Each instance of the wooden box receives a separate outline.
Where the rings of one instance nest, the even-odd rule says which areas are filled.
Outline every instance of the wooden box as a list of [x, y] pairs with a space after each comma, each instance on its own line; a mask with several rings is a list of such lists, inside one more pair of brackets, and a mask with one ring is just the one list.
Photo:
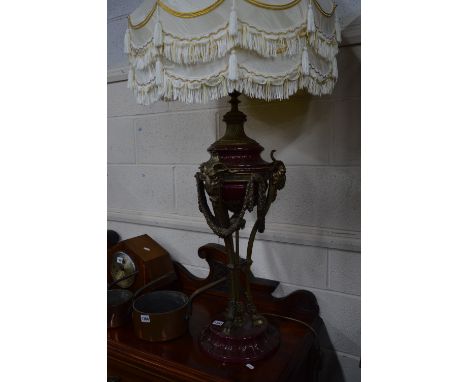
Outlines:
[[172, 261], [168, 252], [149, 236], [145, 234], [140, 236], [125, 240], [108, 249], [108, 281], [113, 281], [110, 272], [110, 263], [114, 254], [119, 252], [123, 252], [130, 256], [139, 272], [135, 279], [135, 281], [128, 289], [134, 292], [144, 285], [160, 276], [170, 273], [174, 273], [174, 267]]

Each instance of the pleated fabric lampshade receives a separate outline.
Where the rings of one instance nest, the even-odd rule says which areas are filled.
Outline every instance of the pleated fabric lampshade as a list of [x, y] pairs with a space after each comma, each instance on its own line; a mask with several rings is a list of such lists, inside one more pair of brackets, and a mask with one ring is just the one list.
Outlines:
[[191, 103], [203, 103], [223, 97], [236, 90], [250, 97], [268, 100], [286, 99], [302, 88], [314, 95], [330, 94], [338, 77], [336, 58], [341, 35], [335, 4], [327, 0], [196, 0], [146, 0], [129, 17], [125, 40], [125, 50], [129, 58], [128, 86], [134, 91], [138, 103], [150, 104], [159, 100], [175, 100]]

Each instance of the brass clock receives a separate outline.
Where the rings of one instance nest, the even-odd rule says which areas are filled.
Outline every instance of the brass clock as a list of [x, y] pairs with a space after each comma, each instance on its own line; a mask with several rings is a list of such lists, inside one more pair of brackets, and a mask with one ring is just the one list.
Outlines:
[[120, 251], [113, 254], [110, 263], [110, 273], [113, 281], [125, 278], [125, 279], [117, 283], [116, 285], [122, 288], [129, 289], [135, 281], [136, 275], [126, 278], [124, 277], [129, 276], [137, 271], [136, 265], [130, 256], [126, 252]]

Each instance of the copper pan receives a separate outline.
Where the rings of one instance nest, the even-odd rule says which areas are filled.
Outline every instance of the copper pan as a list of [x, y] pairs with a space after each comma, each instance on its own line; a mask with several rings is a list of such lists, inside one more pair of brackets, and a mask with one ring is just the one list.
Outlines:
[[175, 274], [171, 272], [155, 279], [148, 283], [134, 294], [130, 291], [126, 289], [108, 289], [111, 287], [126, 279], [135, 275], [139, 272], [136, 271], [115, 281], [108, 285], [107, 296], [107, 328], [113, 328], [121, 326], [130, 320], [131, 316], [133, 300], [141, 291], [157, 283], [163, 279], [171, 277], [174, 278]]
[[181, 292], [163, 290], [151, 292], [134, 299], [132, 319], [135, 334], [138, 338], [152, 342], [172, 340], [184, 334], [188, 327], [188, 322], [191, 315], [192, 305], [193, 299], [199, 294], [217, 285], [226, 280], [226, 276], [198, 289], [189, 297], [185, 294]]

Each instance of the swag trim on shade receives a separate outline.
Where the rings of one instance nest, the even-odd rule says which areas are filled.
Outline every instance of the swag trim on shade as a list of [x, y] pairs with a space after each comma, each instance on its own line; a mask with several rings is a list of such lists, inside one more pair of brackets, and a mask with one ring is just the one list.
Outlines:
[[129, 78], [128, 87], [133, 90], [139, 104], [148, 105], [157, 101], [179, 101], [189, 103], [205, 103], [226, 96], [235, 89], [251, 97], [267, 100], [280, 100], [287, 99], [300, 89], [305, 89], [311, 94], [320, 96], [331, 93], [338, 76], [336, 69], [336, 59], [325, 74], [309, 64], [309, 71], [305, 70], [301, 61], [288, 72], [272, 75], [265, 74], [248, 68], [242, 64], [237, 66], [237, 80], [230, 79], [229, 64], [217, 72], [205, 78], [195, 78], [179, 75], [166, 68], [160, 81], [157, 72], [149, 70], [149, 80], [143, 83], [139, 82], [133, 72]]
[[[156, 10], [158, 6], [173, 16], [183, 18], [190, 18], [202, 16], [207, 14], [215, 9], [226, 0], [217, 0], [212, 4], [200, 10], [191, 12], [183, 12], [175, 10], [160, 0], [155, 0], [153, 7], [144, 19], [144, 20], [137, 24], [133, 24], [130, 17], [128, 17], [128, 24], [133, 29], [139, 29], [145, 26]], [[283, 10], [288, 9], [300, 3], [303, 0], [292, 0], [291, 2], [283, 4], [270, 4], [255, 0], [244, 0], [247, 2], [258, 7], [270, 10]], [[318, 0], [310, 0], [311, 4], [313, 2], [322, 15], [326, 17], [331, 17], [334, 15], [337, 5], [332, 2], [332, 10], [329, 12], [325, 11]]]
[[129, 58], [131, 63], [142, 69], [148, 66], [157, 56], [162, 55], [167, 59], [178, 64], [185, 64], [206, 63], [227, 55], [232, 48], [239, 48], [254, 51], [263, 57], [272, 57], [284, 55], [294, 55], [301, 51], [306, 44], [314, 47], [318, 54], [325, 58], [332, 59], [338, 52], [338, 46], [334, 40], [316, 28], [312, 38], [308, 37], [305, 23], [291, 30], [278, 32], [273, 34], [259, 29], [246, 23], [239, 21], [240, 28], [236, 37], [230, 36], [228, 32], [228, 23], [218, 30], [199, 38], [182, 39], [164, 31], [164, 43], [161, 50], [150, 41], [142, 47], [136, 47], [130, 42]]
[[[295, 70], [281, 77], [273, 78], [260, 77], [256, 79], [252, 77], [243, 78], [236, 81], [228, 81], [228, 67], [216, 78], [197, 81], [184, 81], [166, 72], [163, 86], [158, 86], [153, 82], [145, 84], [131, 86], [139, 104], [148, 105], [157, 101], [179, 101], [187, 103], [206, 103], [226, 96], [235, 90], [239, 91], [250, 97], [262, 99], [269, 101], [287, 99], [301, 89], [305, 89], [311, 94], [317, 95], [330, 94], [336, 80], [331, 76], [322, 77], [319, 73], [313, 71], [311, 75], [304, 75], [300, 65]], [[238, 71], [246, 70], [241, 66]]]

